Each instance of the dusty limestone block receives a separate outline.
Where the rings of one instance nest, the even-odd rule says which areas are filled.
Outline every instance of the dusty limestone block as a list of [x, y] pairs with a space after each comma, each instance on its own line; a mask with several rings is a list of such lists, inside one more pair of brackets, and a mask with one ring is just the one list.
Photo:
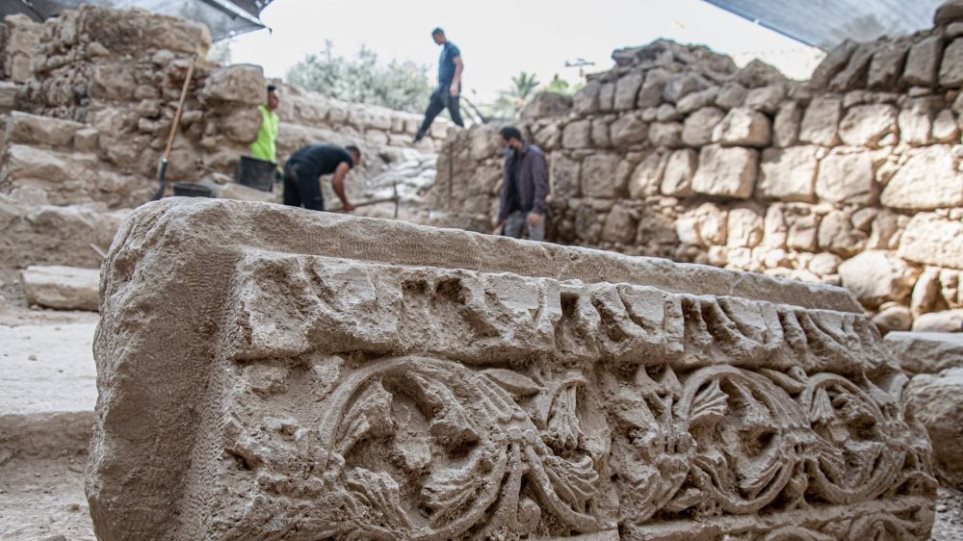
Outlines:
[[958, 220], [950, 220], [931, 213], [917, 213], [910, 221], [900, 239], [899, 256], [906, 260], [918, 263], [958, 269], [963, 269], [963, 224]]
[[888, 139], [891, 145], [896, 142], [897, 120], [899, 111], [895, 106], [884, 104], [870, 104], [868, 105], [858, 105], [850, 108], [840, 123], [839, 136], [845, 144], [853, 146], [867, 146], [871, 148], [877, 148]]
[[715, 127], [721, 122], [725, 115], [723, 111], [715, 107], [705, 107], [696, 111], [688, 116], [683, 123], [682, 140], [684, 144], [694, 147], [701, 147], [710, 144]]
[[846, 149], [842, 151], [834, 151], [820, 160], [815, 189], [815, 193], [820, 199], [836, 203], [853, 203], [865, 205], [871, 205], [876, 202], [877, 194], [877, 188], [874, 179], [871, 159], [869, 151]]
[[726, 146], [737, 146], [766, 147], [771, 143], [771, 123], [766, 115], [747, 107], [738, 107], [730, 110], [718, 125], [713, 129], [712, 140]]
[[838, 144], [838, 126], [842, 113], [842, 104], [840, 98], [826, 97], [821, 97], [813, 100], [805, 111], [800, 128], [799, 140], [804, 143], [818, 144], [824, 146], [833, 146]]
[[841, 263], [838, 269], [842, 285], [851, 291], [864, 306], [873, 309], [888, 301], [904, 302], [908, 300], [914, 284], [919, 275], [918, 271], [894, 254], [883, 251], [865, 251]]
[[99, 270], [64, 266], [49, 266], [31, 265], [21, 273], [21, 281], [26, 299], [29, 304], [59, 309], [97, 311], [99, 306]]
[[963, 86], [963, 38], [958, 38], [948, 45], [944, 50], [939, 72], [939, 82], [941, 86], [955, 88]]
[[692, 188], [694, 192], [708, 195], [716, 195], [744, 199], [748, 199], [752, 194], [758, 167], [758, 151], [740, 147], [733, 147], [725, 148], [718, 145], [712, 145], [701, 148], [699, 167], [692, 181]]
[[777, 149], [772, 148], [763, 150], [760, 171], [760, 177], [756, 189], [757, 196], [790, 202], [813, 202], [815, 198], [815, 182], [819, 155], [823, 152], [821, 148], [813, 145], [808, 145]]
[[923, 427], [906, 422], [899, 396], [906, 380], [853, 299], [844, 290], [692, 265], [383, 221], [219, 200], [148, 203], [135, 210], [105, 261], [103, 318], [95, 341], [100, 396], [86, 490], [99, 539], [213, 540], [275, 537], [279, 539], [705, 539], [738, 536], [756, 539], [869, 539], [882, 530], [907, 541], [928, 539], [936, 484], [928, 469], [930, 450]]
[[265, 81], [262, 68], [256, 65], [248, 64], [238, 64], [229, 66], [216, 68], [208, 77], [200, 94], [206, 99], [216, 102], [228, 102], [255, 106], [263, 100]]
[[958, 158], [954, 152], [954, 148], [948, 145], [934, 145], [911, 152], [909, 159], [895, 174], [885, 187], [881, 195], [882, 205], [893, 208], [923, 210], [963, 206], [963, 176], [957, 170]]
[[963, 445], [963, 432], [959, 431], [963, 423], [963, 333], [927, 332], [895, 332], [886, 335], [885, 342], [905, 371], [914, 375], [907, 389], [907, 394], [915, 415], [925, 426], [933, 444], [934, 454], [934, 469], [939, 479], [946, 485], [963, 488], [963, 455], [959, 452]]
[[903, 74], [904, 81], [910, 85], [923, 86], [935, 86], [942, 53], [942, 38], [938, 35], [933, 35], [912, 46], [907, 57]]

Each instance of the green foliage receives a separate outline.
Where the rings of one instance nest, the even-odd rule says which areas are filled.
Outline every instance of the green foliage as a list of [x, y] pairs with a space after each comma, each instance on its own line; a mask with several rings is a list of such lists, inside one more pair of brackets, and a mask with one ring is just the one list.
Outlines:
[[487, 116], [499, 119], [514, 119], [526, 104], [539, 92], [553, 92], [562, 94], [571, 95], [578, 91], [585, 83], [572, 84], [555, 74], [552, 80], [547, 84], [542, 86], [535, 75], [526, 72], [522, 72], [512, 78], [512, 84], [507, 90], [503, 90], [495, 102], [486, 108]]
[[427, 75], [427, 67], [408, 62], [392, 61], [386, 64], [379, 61], [376, 53], [362, 46], [355, 59], [349, 59], [332, 54], [332, 42], [326, 41], [324, 50], [317, 54], [308, 55], [289, 70], [286, 79], [290, 83], [339, 100], [377, 105], [410, 112], [422, 112], [426, 105], [433, 90]]

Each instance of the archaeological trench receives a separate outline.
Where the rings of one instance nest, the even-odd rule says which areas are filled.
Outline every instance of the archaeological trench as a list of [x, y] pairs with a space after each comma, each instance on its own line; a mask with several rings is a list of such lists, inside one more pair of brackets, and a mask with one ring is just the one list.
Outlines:
[[[420, 116], [333, 100], [283, 84], [279, 154], [316, 140], [362, 146], [367, 164], [348, 179], [355, 200], [400, 196], [397, 220], [391, 203], [366, 207], [361, 217], [296, 210], [278, 205], [278, 196], [233, 183], [237, 161], [257, 132], [265, 78], [259, 66], [211, 64], [206, 27], [145, 12], [84, 7], [42, 24], [10, 16], [0, 27], [0, 540], [362, 540], [531, 539], [691, 541], [963, 540], [963, 68], [963, 2], [948, 2], [935, 13], [933, 28], [916, 35], [843, 45], [829, 53], [808, 81], [792, 81], [759, 60], [742, 67], [707, 48], [664, 41], [613, 52], [614, 68], [591, 76], [575, 97], [541, 93], [523, 110], [520, 128], [545, 151], [550, 164], [549, 243], [533, 243], [488, 235], [502, 179], [496, 124], [457, 130], [439, 121], [424, 142], [411, 144]], [[204, 184], [217, 197], [152, 201], [156, 170], [191, 58], [199, 56], [167, 175], [170, 181]]]

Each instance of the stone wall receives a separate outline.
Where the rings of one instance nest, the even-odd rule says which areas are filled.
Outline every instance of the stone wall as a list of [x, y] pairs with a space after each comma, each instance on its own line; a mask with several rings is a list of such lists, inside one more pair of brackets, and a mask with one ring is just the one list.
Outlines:
[[[245, 154], [261, 123], [256, 106], [263, 101], [266, 82], [260, 66], [246, 65], [219, 66], [204, 60], [211, 42], [206, 26], [139, 10], [112, 10], [88, 5], [40, 25], [20, 17], [7, 18], [0, 33], [0, 70], [17, 89], [13, 108], [43, 117], [54, 117], [78, 122], [85, 131], [83, 149], [98, 170], [138, 177], [132, 183], [144, 188], [124, 201], [107, 201], [110, 206], [135, 206], [143, 201], [165, 145], [191, 56], [199, 55], [166, 176], [173, 181], [196, 181], [218, 173], [233, 176], [239, 154]], [[283, 91], [280, 157], [301, 145], [314, 141], [353, 142], [369, 152], [374, 173], [385, 165], [378, 157], [382, 147], [410, 148], [420, 117], [413, 114], [331, 100], [287, 85]], [[21, 179], [37, 180], [35, 173], [8, 167], [0, 176], [8, 186]], [[435, 139], [444, 138], [447, 122], [439, 122], [420, 150], [431, 153]], [[55, 147], [64, 141], [42, 139], [39, 146]], [[13, 161], [20, 161], [21, 149], [10, 146]], [[46, 191], [57, 200], [68, 202], [64, 195]], [[61, 179], [39, 176], [42, 181], [59, 183]], [[64, 123], [51, 129], [62, 130]]]
[[[701, 47], [658, 41], [647, 46], [614, 51], [615, 68], [592, 76], [574, 98], [540, 95], [523, 114], [522, 127], [551, 160], [550, 239], [558, 242], [703, 263], [797, 279], [844, 285], [852, 290], [882, 329], [925, 328], [960, 328], [948, 314], [918, 318], [923, 314], [963, 308], [963, 236], [963, 191], [961, 127], [963, 105], [963, 22], [952, 21], [953, 10], [942, 10], [933, 29], [907, 37], [860, 44], [846, 42], [830, 53], [808, 82], [789, 81], [771, 67], [756, 61], [740, 69], [729, 58]], [[496, 126], [485, 126], [454, 134], [440, 154], [432, 205], [447, 213], [435, 223], [489, 231], [502, 176]]]

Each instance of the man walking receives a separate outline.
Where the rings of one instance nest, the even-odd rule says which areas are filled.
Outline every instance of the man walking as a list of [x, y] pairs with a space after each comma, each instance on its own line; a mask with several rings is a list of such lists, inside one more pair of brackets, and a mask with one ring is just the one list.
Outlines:
[[420, 141], [427, 133], [434, 119], [443, 109], [447, 108], [453, 122], [460, 127], [465, 127], [460, 112], [461, 77], [463, 69], [463, 64], [459, 48], [453, 43], [447, 40], [444, 31], [440, 28], [435, 28], [432, 32], [432, 38], [436, 44], [443, 47], [439, 59], [438, 86], [431, 96], [422, 124], [415, 137], [415, 142]]
[[276, 112], [280, 103], [279, 89], [274, 85], [270, 83], [267, 87], [267, 104], [258, 105], [258, 109], [262, 116], [262, 122], [257, 137], [250, 147], [251, 156], [267, 161], [276, 162], [276, 142], [279, 131], [279, 119]]
[[332, 183], [335, 193], [341, 201], [343, 211], [350, 211], [355, 209], [346, 196], [344, 180], [349, 170], [361, 163], [361, 150], [353, 145], [342, 147], [326, 144], [313, 144], [297, 150], [287, 161], [284, 168], [284, 178], [283, 201], [285, 205], [300, 207], [321, 211], [325, 208], [319, 178], [324, 175], [333, 173]]
[[545, 200], [549, 190], [547, 167], [543, 151], [536, 146], [525, 142], [520, 131], [516, 128], [510, 126], [500, 129], [502, 145], [506, 149], [498, 218], [496, 224], [495, 233], [514, 238], [527, 238], [533, 241], [543, 241], [545, 233]]

